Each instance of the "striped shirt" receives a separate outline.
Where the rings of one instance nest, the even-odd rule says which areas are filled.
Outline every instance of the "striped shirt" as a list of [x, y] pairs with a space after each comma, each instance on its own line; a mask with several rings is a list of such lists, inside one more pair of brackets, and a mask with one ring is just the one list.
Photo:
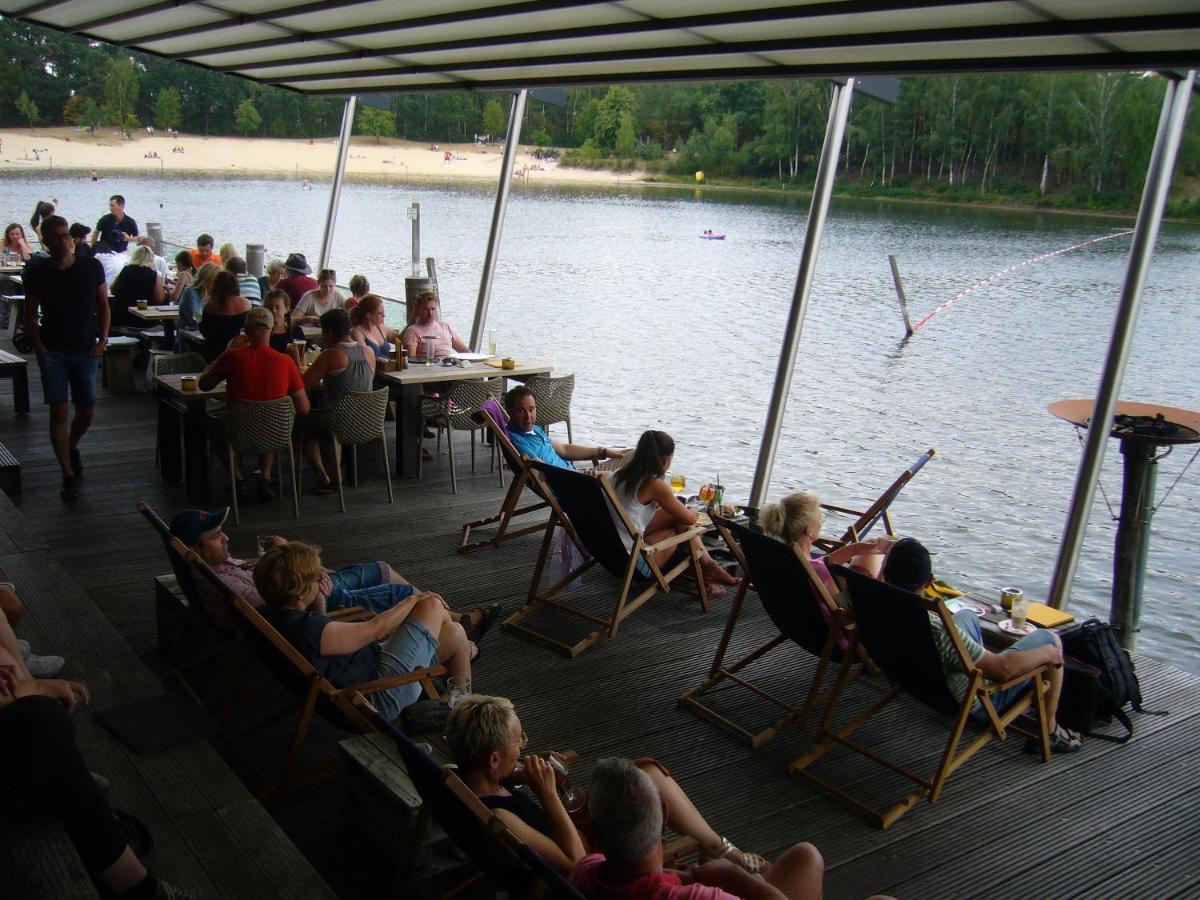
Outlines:
[[[962, 661], [939, 615], [935, 612], [930, 612], [929, 616], [931, 631], [942, 667], [947, 687], [954, 698], [961, 702], [968, 691], [970, 680], [965, 672]], [[973, 663], [978, 661], [985, 651], [984, 647], [972, 637], [966, 634], [955, 624], [954, 626], [965, 650]]]

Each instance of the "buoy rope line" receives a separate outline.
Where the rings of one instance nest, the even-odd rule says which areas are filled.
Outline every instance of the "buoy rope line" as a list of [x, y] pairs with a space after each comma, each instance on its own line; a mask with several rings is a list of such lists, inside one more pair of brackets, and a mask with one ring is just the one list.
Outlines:
[[1133, 234], [1133, 230], [1127, 230], [1090, 239], [1071, 246], [1038, 255], [1019, 263], [1007, 267], [968, 287], [952, 297], [929, 313], [914, 326], [914, 332], [919, 330], [936, 315], [977, 290], [1008, 274], [1046, 259], [1081, 249], [1099, 242]]

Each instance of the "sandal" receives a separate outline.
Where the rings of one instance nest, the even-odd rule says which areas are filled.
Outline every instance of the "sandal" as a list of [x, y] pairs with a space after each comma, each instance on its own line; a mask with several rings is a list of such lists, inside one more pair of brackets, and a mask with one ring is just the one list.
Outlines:
[[308, 494], [315, 496], [326, 496], [331, 495], [337, 492], [337, 487], [332, 480], [324, 484], [316, 484], [308, 490]]
[[701, 561], [701, 566], [707, 581], [712, 581], [718, 584], [728, 586], [738, 586], [742, 582], [739, 578], [731, 574], [723, 568], [714, 560], [710, 557], [704, 557]]
[[709, 599], [716, 599], [722, 597], [726, 594], [726, 588], [720, 584], [715, 583], [711, 583], [706, 579], [705, 584], [706, 594]]
[[752, 875], [762, 875], [769, 869], [769, 861], [761, 855], [742, 851], [735, 847], [727, 838], [721, 837], [721, 843], [716, 858], [725, 858]]
[[469, 641], [479, 642], [497, 619], [503, 609], [499, 602], [493, 602], [476, 608], [463, 615], [461, 621]]
[[[1079, 752], [1082, 746], [1082, 737], [1080, 733], [1066, 728], [1059, 723], [1050, 735], [1050, 746], [1052, 754]], [[1026, 740], [1025, 751], [1029, 753], [1040, 754], [1042, 749], [1040, 738], [1030, 738]]]

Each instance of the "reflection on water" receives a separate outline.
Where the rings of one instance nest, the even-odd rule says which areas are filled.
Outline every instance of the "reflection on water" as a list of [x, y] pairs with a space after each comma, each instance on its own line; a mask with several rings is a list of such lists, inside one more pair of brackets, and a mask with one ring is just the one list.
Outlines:
[[[935, 553], [939, 575], [997, 587], [1011, 583], [1038, 597], [1048, 586], [1079, 456], [1076, 434], [1044, 410], [1056, 398], [1093, 397], [1123, 274], [1129, 238], [1113, 239], [1006, 274], [959, 301], [906, 343], [886, 256], [897, 255], [915, 320], [974, 282], [1034, 256], [1129, 227], [1111, 219], [865, 201], [839, 201], [829, 217], [781, 438], [771, 496], [806, 487], [837, 504], [866, 503], [930, 445], [939, 452], [893, 508], [897, 529], [921, 537]], [[577, 435], [609, 445], [632, 442], [648, 426], [671, 431], [679, 446], [675, 467], [697, 484], [720, 477], [730, 497], [746, 496], [753, 470], [802, 241], [807, 201], [727, 192], [540, 189], [517, 185], [511, 198], [488, 318], [504, 354], [549, 361], [579, 377], [572, 418]], [[203, 230], [238, 244], [265, 242], [271, 257], [302, 250], [315, 263], [327, 196], [287, 181], [0, 181], [11, 219], [25, 220], [37, 199], [56, 195], [65, 214], [93, 223], [113, 190], [121, 190], [138, 222], [160, 219], [168, 237], [184, 243]], [[377, 291], [401, 297], [410, 254], [407, 204], [422, 202], [422, 254], [436, 256], [445, 316], [465, 335], [472, 319], [492, 202], [492, 187], [409, 186], [349, 185], [344, 190], [333, 255], [341, 283], [363, 271]], [[1188, 408], [1200, 407], [1194, 364], [1200, 325], [1192, 309], [1200, 272], [1200, 229], [1165, 226], [1152, 267], [1122, 397]], [[1195, 527], [1200, 503], [1200, 464], [1187, 474], [1154, 520], [1141, 649], [1198, 672]], [[1078, 611], [1106, 615], [1115, 524], [1098, 496], [1085, 543], [1073, 602]], [[1110, 445], [1101, 479], [1115, 503], [1120, 497], [1120, 458]], [[1192, 454], [1182, 447], [1160, 465], [1160, 496]], [[725, 242], [697, 239], [708, 228], [728, 233]]]

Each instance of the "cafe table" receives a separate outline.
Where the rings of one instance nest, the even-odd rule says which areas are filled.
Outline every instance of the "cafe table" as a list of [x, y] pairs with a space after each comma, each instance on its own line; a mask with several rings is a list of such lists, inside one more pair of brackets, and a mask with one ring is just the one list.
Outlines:
[[185, 376], [181, 374], [157, 375], [154, 380], [155, 391], [158, 401], [158, 438], [160, 470], [164, 479], [172, 483], [184, 482], [189, 502], [202, 506], [208, 502], [210, 489], [209, 478], [209, 441], [207, 415], [207, 402], [211, 400], [224, 400], [226, 391], [223, 382], [211, 390], [183, 390], [181, 382]]
[[150, 306], [146, 309], [140, 309], [135, 306], [129, 308], [127, 313], [146, 322], [151, 326], [161, 324], [163, 328], [163, 345], [167, 350], [174, 348], [176, 322], [178, 318], [179, 308], [177, 304], [167, 304], [156, 306]]
[[530, 376], [548, 374], [553, 371], [553, 366], [542, 363], [518, 363], [513, 369], [502, 369], [484, 362], [473, 362], [460, 365], [445, 366], [438, 362], [432, 365], [410, 362], [406, 369], [381, 373], [380, 377], [391, 390], [391, 397], [396, 403], [396, 476], [400, 478], [416, 478], [418, 472], [420, 433], [424, 425], [420, 409], [420, 404], [423, 388], [429, 385], [466, 380], [481, 380], [498, 377], [524, 379]]

